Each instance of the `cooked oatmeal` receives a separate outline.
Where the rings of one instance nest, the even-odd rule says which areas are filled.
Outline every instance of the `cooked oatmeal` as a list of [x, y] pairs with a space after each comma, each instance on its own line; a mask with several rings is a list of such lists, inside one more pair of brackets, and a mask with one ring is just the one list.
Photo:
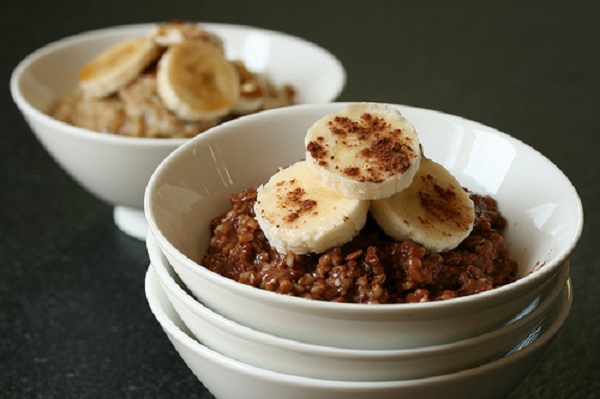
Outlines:
[[316, 300], [357, 303], [409, 303], [435, 301], [471, 295], [516, 281], [517, 262], [510, 257], [501, 232], [506, 223], [493, 197], [469, 194], [475, 205], [475, 223], [471, 234], [455, 249], [442, 253], [433, 253], [411, 240], [396, 242], [385, 235], [373, 220], [369, 219], [359, 235], [350, 242], [320, 254], [295, 255], [279, 253], [269, 245], [253, 213], [257, 189], [253, 188], [230, 196], [231, 208], [211, 221], [212, 238], [202, 264], [210, 270], [239, 282], [277, 293]]
[[248, 70], [242, 60], [225, 60], [226, 65], [233, 64], [239, 85], [239, 101], [226, 110], [225, 116], [188, 119], [178, 117], [163, 99], [157, 87], [157, 72], [160, 68], [161, 57], [168, 51], [169, 46], [174, 46], [184, 41], [200, 41], [208, 43], [223, 52], [224, 44], [219, 37], [202, 29], [195, 24], [174, 22], [157, 26], [154, 39], [158, 44], [156, 58], [123, 86], [117, 85], [108, 94], [100, 96], [87, 92], [82, 84], [80, 75], [80, 84], [52, 107], [48, 114], [61, 121], [90, 130], [133, 137], [170, 138], [185, 138], [192, 137], [222, 122], [246, 114], [293, 104], [295, 100], [295, 89], [289, 85], [275, 85], [267, 76]]

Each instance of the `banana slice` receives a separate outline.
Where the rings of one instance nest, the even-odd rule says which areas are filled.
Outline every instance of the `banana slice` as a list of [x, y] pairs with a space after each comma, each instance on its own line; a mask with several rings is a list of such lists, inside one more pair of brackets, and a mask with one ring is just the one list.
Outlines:
[[346, 198], [335, 192], [323, 187], [319, 179], [313, 174], [305, 161], [300, 161], [289, 167], [281, 170], [271, 177], [267, 183], [259, 187], [255, 209], [256, 218], [270, 244], [283, 254], [291, 252], [298, 254], [320, 253], [349, 241], [358, 234], [365, 223], [368, 212], [368, 201]]
[[199, 41], [208, 43], [213, 45], [224, 52], [224, 44], [221, 38], [214, 34], [205, 30], [195, 23], [174, 21], [166, 23], [160, 24], [148, 34], [159, 46], [166, 47], [174, 45], [186, 41]]
[[181, 119], [191, 121], [212, 119], [226, 115], [237, 101], [239, 97], [239, 78], [235, 67], [226, 59], [221, 51], [214, 46], [200, 41], [185, 41], [169, 47], [159, 62], [157, 76], [157, 92], [167, 107]]
[[433, 252], [442, 252], [456, 247], [469, 235], [473, 227], [474, 219], [474, 205], [468, 194], [454, 177], [441, 165], [427, 158], [422, 157], [419, 170], [408, 188], [388, 198], [372, 201], [370, 211], [374, 219], [386, 234], [399, 241], [410, 238]]
[[153, 41], [147, 37], [137, 37], [132, 39], [127, 40], [105, 50], [82, 68], [79, 72], [79, 84], [82, 90], [86, 95], [94, 97], [103, 97], [111, 94], [123, 87], [128, 83], [135, 79], [140, 73], [160, 56], [160, 50]]
[[350, 106], [340, 112], [325, 116], [310, 127], [305, 138], [306, 158], [312, 170], [322, 178], [323, 184], [349, 198], [368, 199], [378, 199], [391, 196], [409, 186], [418, 169], [421, 155], [419, 140], [414, 127], [394, 108], [382, 104], [363, 103]]

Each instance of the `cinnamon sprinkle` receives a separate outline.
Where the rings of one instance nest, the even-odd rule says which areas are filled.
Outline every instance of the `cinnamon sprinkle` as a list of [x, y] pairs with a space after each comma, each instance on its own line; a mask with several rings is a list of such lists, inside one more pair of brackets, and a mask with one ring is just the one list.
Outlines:
[[457, 205], [457, 197], [453, 187], [447, 188], [441, 187], [433, 176], [428, 174], [421, 177], [424, 189], [419, 192], [419, 200], [424, 209], [426, 209], [430, 216], [441, 221], [446, 221], [451, 220], [455, 222], [456, 226], [462, 229], [466, 229], [469, 222], [462, 211]]
[[[281, 205], [282, 209], [289, 209], [289, 212], [284, 216], [284, 220], [289, 223], [294, 221], [302, 216], [302, 214], [310, 212], [317, 205], [317, 201], [310, 199], [303, 199], [306, 193], [304, 189], [300, 187], [298, 187], [290, 191], [287, 191], [281, 199]], [[293, 184], [293, 180], [289, 182]], [[281, 182], [279, 183], [285, 184], [285, 182]]]
[[[339, 137], [342, 143], [347, 143], [347, 137], [353, 135], [353, 141], [371, 140], [371, 145], [360, 151], [360, 155], [365, 158], [365, 168], [351, 167], [343, 169], [342, 173], [359, 181], [365, 181], [378, 183], [383, 181], [388, 175], [404, 173], [410, 167], [414, 149], [404, 142], [401, 129], [395, 129], [382, 118], [373, 115], [369, 113], [363, 113], [358, 121], [353, 120], [349, 117], [337, 116], [328, 122], [328, 127], [333, 134]], [[327, 165], [326, 157], [332, 158], [320, 142], [323, 138], [308, 143], [307, 148], [313, 158], [321, 165]]]

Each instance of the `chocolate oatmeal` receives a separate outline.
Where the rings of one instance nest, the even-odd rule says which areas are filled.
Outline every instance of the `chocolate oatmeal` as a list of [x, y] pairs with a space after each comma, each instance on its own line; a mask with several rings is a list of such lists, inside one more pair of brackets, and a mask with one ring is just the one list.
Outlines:
[[211, 221], [212, 236], [209, 248], [201, 263], [210, 270], [244, 284], [287, 295], [325, 301], [357, 303], [407, 303], [436, 301], [471, 295], [516, 281], [517, 262], [510, 258], [501, 232], [506, 223], [493, 197], [469, 194], [475, 205], [475, 223], [471, 234], [455, 249], [442, 253], [433, 253], [411, 240], [397, 242], [386, 236], [373, 220], [369, 219], [359, 235], [350, 242], [321, 254], [296, 255], [279, 253], [269, 245], [254, 216], [254, 204], [256, 200], [256, 188], [230, 196], [231, 209]]

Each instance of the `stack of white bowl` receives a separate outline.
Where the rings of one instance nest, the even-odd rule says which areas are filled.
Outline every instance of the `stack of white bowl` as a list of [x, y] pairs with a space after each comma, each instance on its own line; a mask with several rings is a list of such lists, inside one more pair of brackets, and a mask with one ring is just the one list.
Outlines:
[[581, 203], [572, 185], [556, 166], [532, 148], [500, 132], [465, 119], [426, 110], [397, 106], [416, 126], [427, 155], [445, 165], [466, 188], [495, 196], [509, 222], [505, 232], [506, 242], [520, 266], [518, 282], [472, 296], [431, 303], [371, 305], [330, 303], [286, 296], [244, 285], [209, 271], [199, 264], [210, 239], [209, 221], [228, 208], [228, 195], [262, 183], [274, 170], [302, 158], [304, 132], [316, 119], [345, 107], [345, 103], [298, 106], [266, 112], [226, 123], [193, 139], [173, 152], [155, 171], [146, 190], [145, 211], [149, 226], [147, 245], [151, 263], [146, 280], [146, 292], [151, 309], [176, 349], [201, 382], [218, 398], [361, 398], [368, 397], [387, 398], [408, 397], [433, 398], [506, 397], [534, 366], [566, 320], [572, 301], [568, 259], [580, 236], [583, 222]]

